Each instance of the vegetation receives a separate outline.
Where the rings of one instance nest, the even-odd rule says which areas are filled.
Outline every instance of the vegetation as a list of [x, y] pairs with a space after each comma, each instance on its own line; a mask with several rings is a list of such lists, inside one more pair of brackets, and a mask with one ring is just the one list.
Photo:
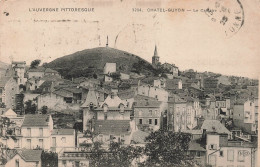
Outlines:
[[29, 100], [25, 102], [25, 114], [35, 114], [36, 112], [37, 107], [35, 103], [34, 104], [32, 100]]
[[189, 144], [191, 140], [191, 134], [178, 132], [176, 133], [171, 131], [157, 130], [159, 131], [152, 132], [147, 138], [147, 142], [148, 142], [145, 147], [144, 153], [147, 157], [146, 161], [141, 164], [143, 166], [166, 166], [164, 167], [173, 166], [194, 166], [194, 162], [192, 157], [188, 156], [187, 155], [186, 153], [189, 147]]
[[134, 148], [136, 147], [128, 146], [122, 146], [121, 143], [112, 142], [110, 145], [109, 149], [108, 151], [101, 148], [101, 143], [97, 142], [95, 142], [93, 147], [91, 151], [92, 153], [89, 158], [90, 158], [90, 160], [91, 166], [96, 167], [104, 167], [102, 166], [111, 167], [117, 166], [126, 167], [131, 166], [131, 164], [133, 161], [135, 159], [141, 156], [142, 154], [142, 148], [140, 147]]
[[[117, 71], [121, 71], [128, 72], [132, 71], [150, 73], [152, 74], [154, 67], [150, 63], [139, 57], [129, 53], [119, 50], [111, 48], [92, 48], [94, 49], [89, 49], [74, 53], [70, 55], [59, 58], [47, 64], [46, 67], [48, 67], [58, 71], [64, 78], [68, 79], [80, 77], [92, 77], [96, 78], [96, 75], [103, 73], [103, 68], [106, 62], [112, 62], [117, 64]], [[132, 65], [138, 62], [137, 67], [141, 64], [143, 71], [141, 71], [138, 69], [134, 69]]]
[[35, 60], [33, 60], [30, 65], [30, 68], [37, 68], [41, 62], [41, 60], [37, 59]]
[[57, 167], [58, 165], [58, 154], [54, 152], [51, 152], [43, 151], [41, 155], [41, 157], [42, 167]]
[[48, 107], [47, 106], [43, 106], [41, 109], [42, 114], [47, 114], [48, 110]]

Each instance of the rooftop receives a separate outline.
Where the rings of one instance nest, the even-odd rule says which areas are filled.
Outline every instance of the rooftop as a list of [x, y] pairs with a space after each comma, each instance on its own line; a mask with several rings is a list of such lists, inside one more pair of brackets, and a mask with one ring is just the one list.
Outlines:
[[224, 125], [219, 122], [221, 121], [215, 120], [204, 120], [203, 124], [202, 125], [201, 129], [206, 129], [207, 132], [213, 132], [222, 133], [229, 134], [231, 133]]
[[114, 135], [129, 134], [130, 132], [130, 121], [128, 120], [96, 120], [95, 123], [95, 132], [100, 133], [98, 134]]
[[52, 134], [53, 135], [74, 135], [75, 130], [73, 129], [53, 129]]
[[24, 121], [22, 125], [22, 127], [28, 127], [43, 126], [48, 126], [49, 118], [49, 116], [47, 115], [25, 115], [25, 117]]
[[10, 154], [10, 157], [8, 158], [12, 159], [15, 155], [19, 154], [17, 155], [20, 155], [23, 160], [27, 162], [36, 162], [41, 161], [41, 158], [42, 150], [38, 150], [26, 149], [19, 149], [11, 151], [14, 153]]

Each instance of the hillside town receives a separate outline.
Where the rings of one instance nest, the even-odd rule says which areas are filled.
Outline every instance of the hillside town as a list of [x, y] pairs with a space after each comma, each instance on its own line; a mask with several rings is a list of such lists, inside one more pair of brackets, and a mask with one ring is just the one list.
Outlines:
[[[31, 62], [19, 61], [13, 61], [3, 69], [1, 66], [0, 93], [0, 122], [0, 166], [10, 167], [49, 166], [73, 167], [86, 166], [184, 166], [219, 167], [256, 167], [258, 163], [257, 159], [258, 147], [257, 143], [258, 137], [258, 80], [244, 77], [222, 75], [211, 72], [198, 72], [192, 69], [181, 71], [176, 64], [160, 63], [160, 56], [155, 45], [154, 53], [151, 57], [151, 66], [158, 74], [149, 74], [136, 71], [142, 66], [138, 63], [134, 65], [136, 70], [124, 70], [114, 62], [105, 62], [101, 73], [96, 73], [92, 76], [73, 77], [69, 78], [64, 77], [58, 69], [50, 68], [45, 64], [41, 65], [41, 60], [35, 60]], [[104, 49], [111, 49], [107, 45]], [[114, 162], [108, 162], [110, 158]]]

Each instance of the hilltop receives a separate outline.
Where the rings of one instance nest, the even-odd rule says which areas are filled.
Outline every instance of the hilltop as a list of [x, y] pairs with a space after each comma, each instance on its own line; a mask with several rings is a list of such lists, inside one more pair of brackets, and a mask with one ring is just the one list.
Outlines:
[[83, 50], [57, 59], [51, 62], [46, 64], [46, 67], [48, 67], [58, 71], [62, 76], [68, 79], [73, 78], [82, 77], [80, 76], [88, 77], [94, 74], [102, 74], [104, 65], [108, 62], [111, 63], [117, 63], [117, 71], [130, 73], [128, 72], [144, 73], [142, 74], [151, 75], [156, 74], [156, 69], [152, 65], [152, 64], [143, 59], [136, 55], [127, 52], [112, 48], [106, 47], [100, 47], [96, 48]]

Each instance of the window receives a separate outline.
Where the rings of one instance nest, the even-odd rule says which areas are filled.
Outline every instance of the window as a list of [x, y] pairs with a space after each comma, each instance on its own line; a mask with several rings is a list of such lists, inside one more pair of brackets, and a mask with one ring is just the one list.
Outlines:
[[236, 161], [240, 162], [244, 162], [245, 161], [244, 152], [243, 150], [238, 150], [238, 160]]
[[209, 150], [213, 150], [217, 149], [217, 145], [215, 144], [210, 144], [209, 146]]
[[19, 159], [16, 159], [15, 162], [15, 167], [19, 167]]
[[152, 124], [152, 119], [149, 119], [149, 124]]
[[66, 165], [66, 160], [62, 160], [62, 163], [65, 167]]
[[61, 139], [63, 143], [66, 143], [66, 137], [62, 137]]
[[157, 125], [159, 123], [157, 121], [159, 120], [155, 119], [155, 123], [153, 124]]
[[0, 90], [0, 94], [2, 94], [3, 90], [1, 88]]
[[139, 124], [142, 124], [142, 119], [139, 119]]
[[72, 97], [64, 97], [64, 101], [67, 103], [72, 103]]
[[227, 153], [227, 160], [230, 161], [234, 161], [234, 150], [228, 150]]
[[27, 136], [31, 137], [31, 128], [27, 128]]
[[152, 110], [149, 110], [149, 114], [151, 117], [152, 113]]
[[39, 139], [39, 147], [42, 148], [43, 148], [43, 139]]
[[27, 139], [27, 149], [31, 149], [31, 139]]
[[15, 147], [19, 147], [19, 140], [14, 140], [14, 145]]
[[107, 120], [107, 116], [108, 117], [106, 112], [105, 114], [104, 112], [104, 120]]
[[43, 128], [39, 128], [39, 134], [41, 138], [43, 135]]
[[224, 156], [224, 152], [222, 151], [220, 151], [219, 154], [220, 157], [223, 157]]
[[3, 98], [0, 98], [0, 102], [3, 102], [2, 99]]

